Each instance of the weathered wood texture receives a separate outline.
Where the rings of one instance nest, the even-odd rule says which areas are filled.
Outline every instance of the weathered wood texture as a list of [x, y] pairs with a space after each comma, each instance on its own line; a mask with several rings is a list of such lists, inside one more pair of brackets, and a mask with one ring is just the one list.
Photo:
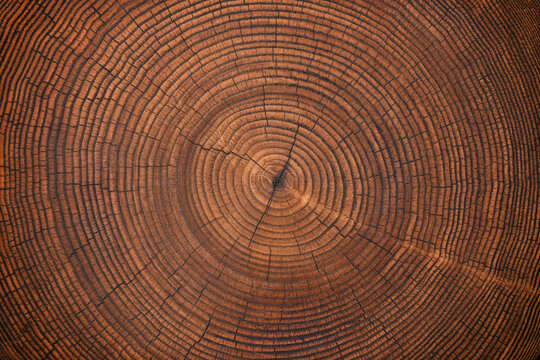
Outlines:
[[539, 4], [535, 1], [286, 1], [97, 1], [23, 0], [1, 2], [0, 109], [0, 198], [1, 204], [0, 359], [533, 359], [540, 354], [539, 134], [540, 102]]

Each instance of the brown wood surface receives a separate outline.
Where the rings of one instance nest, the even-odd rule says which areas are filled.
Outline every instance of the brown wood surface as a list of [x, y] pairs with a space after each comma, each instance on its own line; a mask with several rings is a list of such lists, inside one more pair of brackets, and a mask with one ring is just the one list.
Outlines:
[[537, 1], [266, 1], [244, 0], [220, 1], [21, 0], [0, 2], [0, 234], [0, 359], [535, 359], [540, 353], [539, 131], [540, 105], [540, 6]]

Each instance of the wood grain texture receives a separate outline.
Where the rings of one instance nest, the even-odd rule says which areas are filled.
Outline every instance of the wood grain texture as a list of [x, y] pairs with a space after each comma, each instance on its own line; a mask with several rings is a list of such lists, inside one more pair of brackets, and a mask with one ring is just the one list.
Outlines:
[[0, 1], [0, 232], [0, 359], [534, 359], [540, 355], [540, 251], [539, 232], [540, 6], [534, 1], [300, 1], [93, 1]]

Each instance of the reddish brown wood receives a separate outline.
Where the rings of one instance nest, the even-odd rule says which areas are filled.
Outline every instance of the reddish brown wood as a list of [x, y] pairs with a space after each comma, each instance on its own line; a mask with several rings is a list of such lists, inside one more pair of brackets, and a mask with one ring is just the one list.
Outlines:
[[0, 359], [534, 359], [540, 354], [539, 133], [540, 86], [539, 7], [534, 1], [243, 1], [95, 1], [24, 0], [0, 2], [0, 175]]

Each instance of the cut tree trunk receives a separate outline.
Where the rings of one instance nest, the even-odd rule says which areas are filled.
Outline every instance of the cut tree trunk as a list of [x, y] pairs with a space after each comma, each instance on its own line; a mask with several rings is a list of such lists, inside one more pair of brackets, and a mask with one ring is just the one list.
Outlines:
[[0, 217], [0, 359], [534, 359], [540, 355], [540, 224], [539, 220], [540, 150], [540, 6], [534, 1], [281, 1], [232, 0], [228, 1], [21, 0], [0, 2]]

